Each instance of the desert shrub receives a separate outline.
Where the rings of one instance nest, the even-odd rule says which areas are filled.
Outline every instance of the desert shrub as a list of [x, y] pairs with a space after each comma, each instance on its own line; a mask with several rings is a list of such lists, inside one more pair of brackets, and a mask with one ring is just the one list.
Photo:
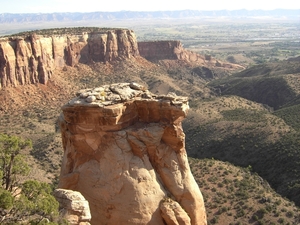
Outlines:
[[6, 210], [12, 208], [13, 204], [13, 199], [14, 199], [12, 195], [9, 191], [5, 190], [4, 189], [0, 195], [0, 209], [2, 209]]
[[[2, 182], [0, 186], [0, 218], [1, 224], [15, 224], [19, 221], [29, 221], [38, 219], [39, 221], [46, 219], [53, 222], [58, 216], [58, 210], [59, 204], [51, 194], [52, 190], [49, 184], [40, 182], [33, 180], [28, 180], [22, 183], [18, 179], [21, 175], [25, 180], [29, 171], [29, 167], [24, 158], [22, 151], [27, 148], [31, 148], [32, 145], [30, 140], [23, 140], [22, 138], [15, 136], [11, 136], [4, 134], [0, 134], [0, 178], [2, 178]], [[21, 190], [16, 196], [15, 192]]]
[[218, 222], [218, 217], [216, 216], [214, 216], [210, 221], [211, 224], [217, 224]]
[[291, 211], [288, 211], [286, 214], [287, 217], [292, 218], [294, 215], [295, 214]]

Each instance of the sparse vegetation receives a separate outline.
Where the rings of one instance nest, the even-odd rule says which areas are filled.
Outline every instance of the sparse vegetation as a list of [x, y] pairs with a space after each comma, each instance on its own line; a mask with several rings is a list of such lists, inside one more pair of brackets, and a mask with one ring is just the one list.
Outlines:
[[[208, 216], [208, 220], [209, 224], [253, 224], [276, 224], [281, 223], [278, 221], [284, 221], [285, 223], [296, 224], [300, 218], [294, 215], [299, 215], [300, 211], [295, 205], [282, 198], [273, 190], [268, 185], [266, 181], [265, 181], [255, 173], [250, 172], [248, 168], [236, 167], [229, 163], [213, 159], [202, 159], [188, 158], [195, 178], [202, 191]], [[222, 188], [217, 184], [223, 183]], [[277, 217], [273, 214], [277, 212]], [[220, 174], [217, 176], [213, 175], [215, 174]], [[204, 186], [203, 181], [206, 181]]]
[[[256, 172], [266, 179], [279, 193], [292, 199], [298, 204], [299, 200], [299, 193], [297, 192], [299, 183], [299, 167], [298, 162], [300, 158], [298, 149], [300, 138], [299, 132], [289, 125], [282, 119], [277, 117], [261, 105], [252, 103], [252, 106], [247, 103], [247, 100], [233, 101], [234, 96], [221, 97], [209, 102], [203, 101], [199, 104], [199, 109], [194, 109], [196, 112], [191, 113], [192, 118], [188, 118], [184, 123], [186, 134], [187, 150], [192, 157], [203, 158], [216, 158], [224, 161], [228, 161], [240, 166], [251, 168], [251, 172]], [[242, 188], [237, 194], [246, 197], [248, 191], [244, 192]], [[208, 117], [212, 114], [212, 118]]]

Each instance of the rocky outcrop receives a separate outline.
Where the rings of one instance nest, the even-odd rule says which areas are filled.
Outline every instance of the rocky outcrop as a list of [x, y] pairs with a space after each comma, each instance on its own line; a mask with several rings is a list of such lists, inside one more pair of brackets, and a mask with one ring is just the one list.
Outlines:
[[198, 61], [201, 62], [205, 62], [205, 56], [184, 49], [180, 41], [151, 41], [149, 42], [139, 42], [138, 44], [140, 55], [145, 58], [149, 60], [161, 60], [168, 59], [172, 60], [173, 59], [184, 60], [190, 62], [194, 62]]
[[179, 59], [181, 54], [177, 54], [181, 51], [182, 53], [183, 48], [180, 41], [151, 41], [149, 42], [139, 42], [138, 44], [140, 55], [145, 58], [149, 60], [153, 60], [172, 59]]
[[131, 58], [139, 55], [138, 47], [134, 32], [130, 30], [121, 29], [115, 30], [108, 30], [106, 29], [101, 32], [85, 33], [78, 35], [54, 35], [50, 36], [33, 34], [28, 36], [8, 38], [0, 39], [0, 89], [6, 87], [36, 83], [46, 84], [51, 77], [54, 69], [63, 67], [66, 65], [73, 66], [79, 63], [102, 62], [110, 62], [122, 58]]
[[214, 68], [217, 67], [228, 69], [242, 69], [243, 67], [239, 65], [230, 63], [224, 62], [219, 61], [209, 55], [201, 55], [197, 53], [188, 50], [184, 48], [180, 41], [150, 41], [148, 42], [139, 42], [138, 45], [140, 55], [148, 60], [152, 61], [165, 60], [179, 60], [198, 65], [210, 67]]
[[184, 144], [185, 136], [180, 122], [186, 117], [188, 107], [188, 101], [186, 97], [180, 97], [170, 93], [164, 96], [153, 95], [142, 86], [134, 83], [124, 83], [108, 85], [92, 89], [86, 89], [78, 92], [76, 97], [62, 107], [62, 112], [60, 120], [64, 151], [59, 186], [61, 188], [78, 191], [89, 201], [92, 217], [91, 224], [146, 224], [150, 225], [179, 224], [185, 224], [202, 225], [206, 224], [206, 215], [202, 195], [191, 173]]
[[161, 204], [160, 208], [162, 216], [167, 225], [190, 225], [191, 223], [190, 217], [189, 216], [186, 211], [185, 212], [181, 206], [180, 206], [178, 202], [172, 200], [172, 199], [166, 198]]
[[56, 189], [53, 194], [59, 203], [60, 207], [60, 212], [61, 216], [67, 220], [69, 225], [90, 225], [91, 216], [88, 202], [86, 200], [82, 195], [82, 194], [76, 191], [61, 189]]

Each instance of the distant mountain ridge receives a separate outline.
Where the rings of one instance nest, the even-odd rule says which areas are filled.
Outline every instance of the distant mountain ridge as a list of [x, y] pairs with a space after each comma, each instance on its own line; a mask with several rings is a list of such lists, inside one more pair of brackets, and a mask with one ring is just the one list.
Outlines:
[[77, 12], [51, 13], [28, 13], [22, 14], [4, 13], [0, 14], [0, 23], [29, 22], [49, 22], [56, 21], [58, 22], [75, 21], [108, 20], [140, 19], [160, 19], [164, 18], [169, 19], [200, 18], [222, 17], [237, 18], [235, 17], [242, 18], [265, 17], [275, 18], [300, 19], [300, 9], [286, 9], [264, 10], [250, 10], [242, 9], [240, 10], [216, 10], [212, 11], [196, 10], [189, 10], [167, 11], [129, 11], [107, 12], [91, 12], [81, 13]]

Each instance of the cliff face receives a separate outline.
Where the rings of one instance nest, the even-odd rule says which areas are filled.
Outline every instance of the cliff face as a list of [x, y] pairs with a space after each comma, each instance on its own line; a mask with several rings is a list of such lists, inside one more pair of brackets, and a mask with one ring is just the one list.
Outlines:
[[205, 66], [213, 69], [216, 68], [222, 68], [226, 70], [229, 69], [242, 69], [243, 67], [239, 65], [226, 62], [221, 62], [217, 60], [209, 55], [201, 55], [183, 48], [183, 47], [180, 41], [151, 41], [149, 42], [139, 42], [138, 45], [140, 55], [145, 58], [151, 61], [162, 60], [181, 60], [194, 65], [201, 66]]
[[141, 86], [134, 83], [121, 83], [92, 89], [88, 89], [78, 92], [77, 96], [62, 108], [63, 112], [61, 116], [60, 121], [64, 150], [64, 155], [59, 184], [60, 188], [75, 190], [80, 192], [89, 201], [92, 217], [91, 224], [146, 224], [150, 225], [181, 224], [206, 225], [206, 215], [202, 195], [191, 173], [184, 144], [185, 136], [182, 129], [181, 122], [186, 115], [188, 108], [187, 98], [177, 96], [171, 93], [165, 96], [158, 96], [151, 93]]
[[121, 58], [129, 58], [139, 55], [138, 47], [135, 35], [132, 30], [108, 30], [103, 32], [91, 33], [84, 33], [80, 35], [57, 35], [49, 36], [33, 35], [0, 40], [0, 88], [27, 84], [38, 83], [46, 84], [51, 77], [54, 69], [66, 65], [73, 66], [78, 63], [101, 62], [109, 62]]
[[179, 50], [179, 51], [183, 49], [181, 44], [180, 41], [152, 41], [150, 42], [139, 42], [138, 45], [140, 53], [141, 56], [149, 60], [173, 59], [178, 59], [179, 55], [175, 52]]
[[139, 42], [138, 45], [140, 53], [141, 56], [149, 60], [161, 60], [168, 59], [172, 60], [176, 59], [190, 61], [192, 62], [197, 61], [204, 61], [205, 57], [201, 55], [195, 53], [184, 49], [180, 41], [151, 41], [149, 42]]

